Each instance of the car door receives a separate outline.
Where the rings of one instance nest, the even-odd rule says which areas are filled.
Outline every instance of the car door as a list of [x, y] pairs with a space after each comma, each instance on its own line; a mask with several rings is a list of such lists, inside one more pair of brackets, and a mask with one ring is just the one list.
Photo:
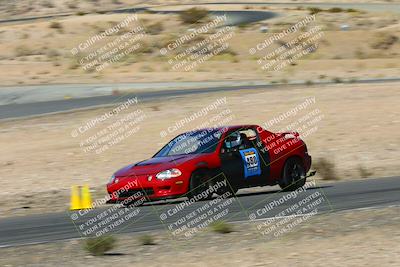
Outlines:
[[242, 157], [240, 153], [239, 149], [226, 147], [226, 144], [224, 143], [221, 149], [220, 154], [221, 166], [221, 170], [228, 181], [231, 187], [240, 188], [245, 186], [244, 175], [244, 167]]
[[242, 135], [246, 135], [247, 140], [244, 142], [248, 144], [246, 144], [244, 149], [241, 149], [242, 159], [244, 163], [244, 177], [247, 186], [253, 186], [264, 185], [268, 184], [268, 180], [270, 175], [270, 163], [269, 152], [263, 148], [260, 138], [256, 129], [252, 127], [240, 131]]
[[[221, 168], [222, 171], [232, 185], [238, 188], [240, 188], [267, 184], [267, 180], [269, 176], [269, 156], [268, 151], [265, 152], [258, 148], [258, 137], [256, 131], [252, 131], [255, 133], [251, 141], [250, 139], [244, 138], [244, 132], [250, 129], [244, 129], [236, 131], [227, 134], [220, 152]], [[241, 139], [237, 137], [241, 135]]]

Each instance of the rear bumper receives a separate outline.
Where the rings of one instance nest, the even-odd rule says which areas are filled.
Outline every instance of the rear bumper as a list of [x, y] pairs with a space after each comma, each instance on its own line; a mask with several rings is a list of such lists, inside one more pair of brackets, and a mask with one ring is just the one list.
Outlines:
[[306, 173], [311, 169], [312, 161], [312, 157], [307, 153], [306, 152], [304, 159], [304, 164]]

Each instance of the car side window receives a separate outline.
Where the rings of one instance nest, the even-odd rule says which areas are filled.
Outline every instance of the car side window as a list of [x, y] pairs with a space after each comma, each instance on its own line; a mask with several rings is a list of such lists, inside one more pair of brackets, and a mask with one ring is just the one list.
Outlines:
[[221, 150], [221, 153], [226, 153], [230, 152], [239, 151], [239, 150], [254, 147], [252, 140], [258, 139], [257, 138], [255, 131], [251, 129], [243, 129], [245, 130], [241, 130], [230, 133], [224, 140]]
[[223, 144], [221, 151], [221, 153], [231, 152], [237, 150], [241, 142], [239, 132], [236, 131], [231, 133], [224, 139]]

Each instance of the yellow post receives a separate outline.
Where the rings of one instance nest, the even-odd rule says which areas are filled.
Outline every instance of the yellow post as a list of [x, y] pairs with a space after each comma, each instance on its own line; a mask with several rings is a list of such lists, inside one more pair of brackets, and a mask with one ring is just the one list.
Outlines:
[[70, 210], [77, 210], [81, 209], [80, 189], [78, 186], [72, 186], [71, 189], [71, 195]]
[[92, 203], [91, 196], [89, 188], [89, 186], [85, 185], [84, 185], [81, 190], [81, 209], [88, 209], [92, 208]]

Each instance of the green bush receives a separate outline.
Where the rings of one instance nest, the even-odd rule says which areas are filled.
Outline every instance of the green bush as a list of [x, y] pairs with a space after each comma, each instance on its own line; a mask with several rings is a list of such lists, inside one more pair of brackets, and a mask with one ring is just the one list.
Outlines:
[[115, 246], [116, 240], [114, 237], [110, 236], [102, 236], [98, 237], [95, 237], [86, 239], [84, 245], [85, 250], [86, 250], [91, 254], [95, 256], [99, 256], [103, 255], [108, 251], [114, 248]]
[[216, 221], [212, 223], [211, 222], [210, 226], [213, 231], [219, 233], [224, 234], [233, 232], [233, 228], [232, 225], [224, 221]]
[[193, 24], [204, 18], [208, 15], [208, 10], [202, 8], [198, 8], [194, 7], [180, 12], [180, 18], [183, 23], [189, 24]]

